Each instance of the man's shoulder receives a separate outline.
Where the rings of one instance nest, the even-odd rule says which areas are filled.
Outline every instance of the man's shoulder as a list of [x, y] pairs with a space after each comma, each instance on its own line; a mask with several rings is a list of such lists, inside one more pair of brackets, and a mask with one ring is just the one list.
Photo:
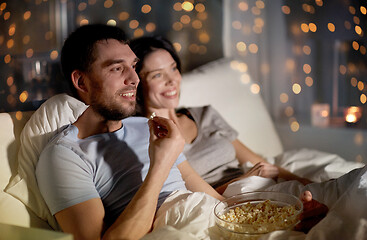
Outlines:
[[149, 119], [145, 117], [135, 116], [131, 116], [133, 117], [129, 117], [122, 120], [123, 123], [126, 127], [126, 125], [131, 126], [137, 125], [136, 126], [146, 125]]

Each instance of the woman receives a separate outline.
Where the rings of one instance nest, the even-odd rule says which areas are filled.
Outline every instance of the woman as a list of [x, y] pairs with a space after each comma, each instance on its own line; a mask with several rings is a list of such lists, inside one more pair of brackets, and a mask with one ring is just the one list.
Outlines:
[[[209, 106], [178, 109], [181, 77], [181, 68], [180, 60], [172, 44], [167, 40], [161, 37], [144, 37], [130, 41], [130, 46], [140, 60], [136, 67], [136, 71], [140, 77], [141, 81], [138, 87], [138, 114], [147, 117], [154, 113], [159, 116], [171, 119], [177, 124], [186, 142], [184, 152], [190, 164], [202, 177], [206, 181], [222, 193], [230, 182], [246, 177], [255, 175], [270, 178], [282, 178], [288, 180], [298, 180], [304, 184], [310, 183], [308, 179], [301, 178], [281, 168], [274, 166], [258, 155], [253, 152], [249, 149], [237, 139], [237, 132], [229, 126], [216, 110]], [[255, 166], [244, 174], [240, 165], [250, 161]]]

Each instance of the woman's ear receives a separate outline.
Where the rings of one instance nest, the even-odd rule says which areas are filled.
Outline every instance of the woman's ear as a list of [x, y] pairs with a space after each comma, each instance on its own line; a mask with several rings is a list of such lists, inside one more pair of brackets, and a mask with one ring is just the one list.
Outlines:
[[77, 90], [83, 92], [84, 94], [87, 90], [85, 83], [84, 75], [81, 71], [77, 70], [74, 70], [71, 75], [71, 78], [74, 86]]

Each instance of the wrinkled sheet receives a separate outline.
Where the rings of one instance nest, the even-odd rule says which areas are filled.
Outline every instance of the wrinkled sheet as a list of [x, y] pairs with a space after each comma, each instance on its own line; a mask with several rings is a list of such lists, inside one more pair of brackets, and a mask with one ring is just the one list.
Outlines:
[[[255, 176], [238, 181], [229, 185], [224, 195], [229, 196], [243, 192], [261, 190], [287, 192], [298, 196], [305, 190], [311, 190], [314, 199], [326, 204], [330, 208], [327, 216], [306, 234], [294, 231], [276, 231], [262, 237], [261, 239], [272, 240], [284, 239], [295, 240], [323, 239], [327, 240], [342, 239], [354, 240], [367, 239], [367, 168], [363, 164], [348, 162], [336, 155], [321, 152], [307, 149], [303, 149], [288, 152], [268, 160], [300, 175], [315, 181], [315, 183], [304, 186], [296, 181], [287, 181], [276, 183], [272, 180]], [[152, 232], [144, 237], [145, 240], [177, 239], [184, 240], [199, 239], [218, 240], [223, 239], [215, 226], [213, 210], [217, 200], [203, 193], [192, 193], [188, 191], [177, 191], [170, 195], [158, 211]]]

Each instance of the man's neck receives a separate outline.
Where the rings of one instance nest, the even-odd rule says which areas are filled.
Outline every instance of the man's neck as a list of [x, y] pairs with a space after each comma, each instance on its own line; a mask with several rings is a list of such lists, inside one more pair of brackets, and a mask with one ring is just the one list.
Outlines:
[[122, 123], [121, 120], [116, 121], [108, 120], [107, 120], [102, 117], [97, 113], [90, 107], [88, 107], [84, 112], [77, 120], [73, 125], [77, 127], [79, 131], [78, 136], [81, 139], [87, 138], [87, 137], [103, 133], [116, 131], [122, 127]]

